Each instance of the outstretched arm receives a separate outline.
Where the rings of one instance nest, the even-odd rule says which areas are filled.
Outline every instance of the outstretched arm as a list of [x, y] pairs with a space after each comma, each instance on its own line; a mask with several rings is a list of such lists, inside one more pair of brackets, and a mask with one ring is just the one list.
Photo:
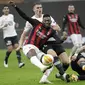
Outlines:
[[57, 44], [61, 44], [62, 43], [67, 39], [67, 35], [63, 35], [60, 39], [58, 36], [56, 32], [53, 34], [53, 36], [56, 40]]
[[31, 23], [33, 25], [35, 25], [35, 23], [37, 20], [36, 21], [30, 17], [27, 16], [21, 9], [16, 6], [14, 2], [9, 2], [16, 10], [22, 18], [24, 18], [27, 22], [28, 20], [30, 24]]

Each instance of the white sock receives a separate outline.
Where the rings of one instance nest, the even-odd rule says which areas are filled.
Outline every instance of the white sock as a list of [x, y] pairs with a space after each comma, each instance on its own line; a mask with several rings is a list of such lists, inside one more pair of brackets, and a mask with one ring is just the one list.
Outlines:
[[30, 59], [31, 63], [40, 68], [41, 69], [45, 67], [47, 67], [43, 65], [36, 56], [32, 56]]
[[46, 71], [43, 75], [41, 79], [42, 80], [46, 80], [48, 78], [54, 67], [52, 66], [51, 68], [46, 70]]

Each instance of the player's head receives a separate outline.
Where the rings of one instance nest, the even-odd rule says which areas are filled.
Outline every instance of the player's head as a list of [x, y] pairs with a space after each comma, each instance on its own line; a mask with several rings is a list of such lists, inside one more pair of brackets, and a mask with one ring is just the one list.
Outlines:
[[69, 13], [74, 13], [75, 9], [74, 5], [69, 5], [68, 8]]
[[4, 14], [4, 15], [8, 15], [9, 13], [9, 7], [6, 5], [5, 5], [2, 11]]
[[33, 8], [33, 12], [34, 10], [35, 15], [41, 15], [43, 10], [42, 5], [42, 4], [38, 2], [39, 3], [34, 3]]
[[49, 14], [44, 14], [43, 17], [43, 21], [42, 22], [44, 23], [45, 27], [50, 27], [51, 23], [51, 18]]

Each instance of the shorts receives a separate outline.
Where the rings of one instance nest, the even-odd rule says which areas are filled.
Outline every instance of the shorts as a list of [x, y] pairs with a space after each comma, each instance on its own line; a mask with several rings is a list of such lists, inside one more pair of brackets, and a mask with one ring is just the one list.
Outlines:
[[74, 46], [82, 46], [83, 43], [82, 36], [81, 34], [72, 34], [70, 37]]
[[62, 45], [60, 44], [46, 44], [48, 45], [44, 45], [42, 49], [43, 52], [46, 53], [48, 53], [46, 52], [50, 49], [52, 49], [57, 53], [58, 57], [61, 53], [65, 52], [65, 51]]
[[14, 37], [7, 37], [4, 39], [6, 46], [15, 45], [13, 44], [18, 44], [18, 37], [16, 36], [12, 36]]
[[43, 54], [44, 56], [44, 53], [39, 50], [36, 46], [31, 44], [26, 44], [28, 45], [24, 45], [23, 48], [22, 46], [23, 52], [25, 55], [26, 57], [27, 55], [27, 53], [32, 49], [34, 49], [37, 55], [37, 58], [40, 60]]

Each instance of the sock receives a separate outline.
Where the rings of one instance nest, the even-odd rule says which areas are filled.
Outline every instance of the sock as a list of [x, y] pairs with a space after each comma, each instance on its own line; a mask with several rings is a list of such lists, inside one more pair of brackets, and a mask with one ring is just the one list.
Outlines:
[[85, 75], [79, 75], [78, 78], [80, 80], [85, 80]]
[[47, 69], [40, 80], [42, 81], [43, 80], [47, 80], [47, 79], [52, 71], [54, 67], [53, 66], [49, 69]]
[[45, 67], [47, 67], [43, 65], [36, 56], [32, 56], [30, 59], [31, 63], [40, 68], [41, 69]]
[[18, 63], [21, 63], [21, 55], [20, 51], [16, 51], [17, 59], [18, 59]]
[[6, 54], [5, 59], [4, 59], [7, 65], [8, 61], [9, 55], [12, 53], [7, 51]]
[[63, 63], [64, 72], [65, 71], [68, 69], [69, 65], [70, 64], [65, 64]]
[[48, 68], [44, 74], [45, 75], [48, 77], [52, 71], [54, 67], [52, 66], [49, 70]]
[[79, 66], [82, 68], [85, 64], [85, 62], [81, 61], [83, 62], [80, 62]]
[[78, 47], [77, 46], [73, 46], [72, 50], [71, 51], [69, 56], [71, 57], [71, 55], [72, 57]]
[[61, 62], [60, 62], [58, 57], [56, 55], [54, 58], [54, 66], [58, 69], [60, 74], [63, 75], [65, 73], [62, 65]]

